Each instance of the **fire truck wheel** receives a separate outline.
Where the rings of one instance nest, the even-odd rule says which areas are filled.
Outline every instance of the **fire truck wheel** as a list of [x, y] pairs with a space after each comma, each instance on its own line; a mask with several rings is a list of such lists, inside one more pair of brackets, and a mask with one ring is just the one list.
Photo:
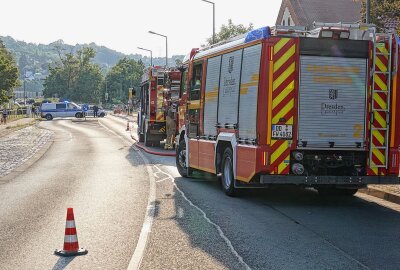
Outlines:
[[151, 137], [148, 133], [147, 131], [144, 135], [144, 141], [146, 146], [152, 146], [153, 143], [151, 139], [150, 139]]
[[183, 177], [189, 177], [188, 170], [186, 162], [186, 145], [185, 140], [181, 140], [179, 144], [177, 149], [176, 158], [176, 166], [180, 175]]
[[229, 147], [225, 149], [222, 159], [222, 172], [221, 185], [225, 193], [229, 196], [234, 196], [235, 194], [234, 180], [233, 167], [233, 158], [232, 149]]
[[140, 142], [144, 142], [144, 134], [140, 134], [140, 132], [138, 132], [139, 143]]
[[349, 189], [342, 188], [330, 187], [331, 188], [326, 187], [326, 188], [317, 188], [319, 195], [324, 196], [353, 196], [358, 190], [357, 188], [353, 188]]

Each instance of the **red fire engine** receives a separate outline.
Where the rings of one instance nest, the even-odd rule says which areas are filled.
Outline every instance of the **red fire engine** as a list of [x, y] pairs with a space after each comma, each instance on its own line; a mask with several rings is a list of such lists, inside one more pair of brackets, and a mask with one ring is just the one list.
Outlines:
[[170, 105], [171, 101], [175, 99], [179, 96], [180, 72], [174, 69], [166, 69], [160, 66], [156, 66], [145, 69], [142, 78], [140, 90], [140, 109], [138, 113], [138, 127], [137, 131], [140, 142], [144, 142], [146, 146], [154, 145], [159, 146], [161, 141], [166, 138], [166, 120], [165, 116], [166, 106]]
[[194, 169], [220, 175], [223, 188], [226, 194], [233, 195], [238, 188], [257, 187], [275, 184], [292, 184], [315, 188], [322, 194], [352, 195], [367, 184], [399, 184], [400, 107], [399, 40], [395, 34], [377, 34], [374, 27], [370, 25], [319, 24], [319, 28], [310, 32], [295, 29], [273, 28], [266, 27], [252, 31], [243, 37], [221, 45], [202, 50], [194, 49], [184, 61], [181, 88], [181, 101], [179, 111], [179, 134], [176, 139], [177, 147], [176, 164], [181, 176], [190, 176]]

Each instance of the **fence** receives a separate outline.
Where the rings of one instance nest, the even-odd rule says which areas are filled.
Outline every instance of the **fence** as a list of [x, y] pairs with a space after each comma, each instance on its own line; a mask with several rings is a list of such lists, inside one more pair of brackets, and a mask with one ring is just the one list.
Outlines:
[[[27, 109], [25, 108], [18, 108], [20, 109], [11, 110], [7, 110], [8, 112], [8, 119], [13, 119], [27, 117]], [[0, 115], [4, 114], [3, 113], [3, 110], [0, 110]]]

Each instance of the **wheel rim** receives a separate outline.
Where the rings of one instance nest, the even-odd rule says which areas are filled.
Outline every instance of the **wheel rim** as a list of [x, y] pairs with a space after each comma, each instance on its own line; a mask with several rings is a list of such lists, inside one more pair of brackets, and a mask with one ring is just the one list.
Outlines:
[[184, 169], [188, 168], [186, 166], [186, 151], [185, 149], [181, 149], [178, 156], [178, 161], [180, 166]]
[[224, 165], [223, 177], [224, 185], [227, 189], [228, 188], [231, 186], [233, 176], [232, 173], [231, 159], [230, 157], [226, 157]]

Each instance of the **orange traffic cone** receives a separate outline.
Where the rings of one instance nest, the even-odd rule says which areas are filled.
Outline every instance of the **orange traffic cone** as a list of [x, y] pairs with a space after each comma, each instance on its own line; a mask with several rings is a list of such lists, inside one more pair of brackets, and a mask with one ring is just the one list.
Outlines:
[[129, 131], [130, 129], [129, 124], [129, 120], [127, 123], [126, 131]]
[[57, 255], [64, 256], [64, 257], [73, 256], [84, 255], [88, 253], [88, 251], [87, 250], [83, 248], [79, 248], [78, 240], [77, 235], [77, 231], [75, 225], [73, 210], [73, 208], [67, 208], [67, 211], [66, 224], [64, 242], [64, 246], [62, 250], [58, 249], [56, 249], [54, 253]]

